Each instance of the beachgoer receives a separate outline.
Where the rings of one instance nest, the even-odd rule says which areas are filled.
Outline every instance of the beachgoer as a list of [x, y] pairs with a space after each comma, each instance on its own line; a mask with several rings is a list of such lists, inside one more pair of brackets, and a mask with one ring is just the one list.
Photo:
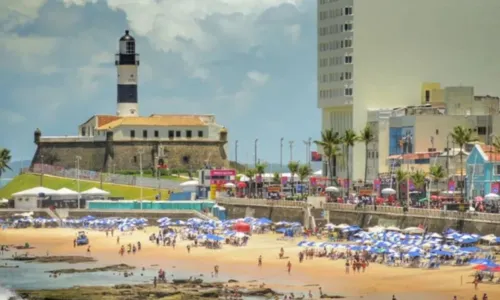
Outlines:
[[290, 261], [288, 261], [287, 266], [288, 273], [290, 274], [291, 272], [292, 265]]
[[73, 241], [74, 248], [76, 248], [77, 244], [77, 242], [75, 238]]
[[349, 260], [347, 259], [345, 263], [345, 273], [348, 274], [349, 274], [350, 266]]
[[158, 287], [157, 286], [157, 278], [155, 275], [153, 281], [154, 288]]
[[187, 251], [189, 255], [191, 249], [190, 245], [187, 245], [186, 249], [187, 247]]
[[486, 293], [484, 293], [483, 296], [482, 300], [488, 300], [488, 297]]
[[261, 267], [262, 265], [262, 255], [260, 255], [258, 259], [258, 266]]
[[138, 241], [137, 244], [137, 250], [140, 251], [142, 246], [140, 241]]
[[91, 255], [91, 248], [90, 244], [87, 248], [87, 254], [90, 255]]
[[476, 291], [478, 286], [479, 280], [480, 279], [476, 276], [473, 282], [475, 290], [476, 288]]
[[478, 300], [477, 295], [474, 295], [472, 299], [473, 300]]
[[392, 297], [392, 300], [397, 300], [394, 294]]
[[280, 250], [279, 257], [281, 260], [284, 256], [284, 249], [282, 248]]
[[216, 265], [214, 267], [214, 272], [215, 276], [218, 276], [219, 271], [219, 267], [220, 266]]
[[118, 235], [117, 240], [117, 244], [120, 244], [120, 237]]
[[310, 289], [308, 295], [309, 293], [309, 299], [313, 299], [313, 295], [311, 290]]

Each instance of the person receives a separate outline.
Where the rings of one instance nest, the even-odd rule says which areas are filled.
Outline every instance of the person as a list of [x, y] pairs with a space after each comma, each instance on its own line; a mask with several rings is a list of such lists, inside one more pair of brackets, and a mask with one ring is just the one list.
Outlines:
[[392, 297], [392, 300], [397, 300], [394, 294]]
[[291, 271], [292, 265], [290, 261], [288, 261], [287, 266], [288, 272], [290, 275]]
[[118, 235], [117, 240], [117, 244], [120, 244], [120, 237]]
[[91, 246], [89, 245], [87, 249], [87, 254], [90, 255], [91, 255]]
[[350, 264], [348, 258], [345, 263], [345, 273], [348, 274], [349, 274]]
[[281, 247], [279, 255], [279, 259], [282, 259], [284, 256], [284, 249], [282, 248]]
[[472, 299], [473, 300], [478, 300], [477, 295], [474, 295]]
[[158, 287], [157, 286], [157, 278], [155, 275], [153, 281], [154, 288]]
[[311, 290], [310, 289], [308, 295], [309, 293], [309, 299], [313, 299], [313, 295]]
[[258, 266], [261, 267], [262, 265], [262, 255], [260, 255], [258, 259]]
[[219, 267], [220, 266], [216, 265], [214, 267], [214, 272], [215, 276], [218, 276], [219, 271]]
[[189, 255], [191, 249], [190, 245], [187, 245], [187, 251]]
[[488, 297], [486, 293], [484, 293], [483, 296], [482, 300], [488, 300]]

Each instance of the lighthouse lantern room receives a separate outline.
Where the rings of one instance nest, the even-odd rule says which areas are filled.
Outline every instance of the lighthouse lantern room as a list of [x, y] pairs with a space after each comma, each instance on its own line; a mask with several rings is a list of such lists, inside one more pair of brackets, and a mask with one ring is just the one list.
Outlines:
[[138, 104], [138, 91], [137, 87], [138, 79], [139, 54], [136, 53], [136, 48], [135, 39], [130, 35], [128, 30], [126, 30], [125, 35], [120, 38], [119, 43], [119, 53], [116, 54], [115, 60], [115, 64], [117, 68], [117, 116], [124, 117], [137, 116], [139, 115]]

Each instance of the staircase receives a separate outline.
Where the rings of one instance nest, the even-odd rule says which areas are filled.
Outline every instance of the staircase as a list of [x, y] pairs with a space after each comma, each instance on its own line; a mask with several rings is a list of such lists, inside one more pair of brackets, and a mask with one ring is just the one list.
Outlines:
[[60, 227], [61, 225], [62, 227], [62, 221], [60, 217], [53, 211], [50, 209], [46, 209], [47, 214], [53, 219], [57, 220], [57, 221]]

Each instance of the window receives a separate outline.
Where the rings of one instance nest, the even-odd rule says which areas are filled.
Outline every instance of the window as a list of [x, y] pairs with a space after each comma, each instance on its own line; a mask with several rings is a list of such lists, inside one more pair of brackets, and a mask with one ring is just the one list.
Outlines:
[[135, 138], [135, 130], [130, 130], [130, 136], [131, 138]]
[[494, 175], [500, 175], [500, 165], [494, 165]]
[[352, 64], [353, 60], [353, 56], [350, 54], [346, 54], [344, 58], [345, 65], [346, 64]]
[[200, 130], [198, 132], [198, 137], [201, 138], [203, 137], [203, 132], [204, 131]]
[[192, 136], [192, 131], [191, 130], [187, 130], [186, 132], [186, 136], [187, 138], [191, 138]]
[[177, 138], [181, 137], [181, 131], [176, 131], [176, 137], [179, 137]]
[[353, 13], [353, 7], [345, 7], [344, 10], [344, 15], [352, 15]]
[[350, 87], [346, 87], [344, 90], [344, 95], [347, 96], [352, 96], [353, 94], [353, 89]]
[[477, 134], [480, 135], [486, 135], [486, 127], [482, 126], [481, 127], [477, 127]]
[[85, 136], [86, 134], [86, 129], [87, 128], [83, 127], [81, 129], [81, 136]]
[[425, 92], [425, 102], [428, 103], [430, 102], [430, 92], [431, 91], [427, 90]]
[[137, 163], [137, 156], [133, 156], [133, 162], [136, 163]]
[[168, 137], [170, 138], [174, 138], [174, 131], [173, 130], [169, 130], [168, 133]]
[[439, 135], [439, 129], [436, 129], [435, 133], [437, 134], [435, 135]]
[[147, 138], [148, 137], [148, 133], [147, 130], [143, 130], [143, 138]]
[[154, 137], [157, 138], [159, 137], [159, 132], [160, 131], [156, 130], [154, 132]]
[[352, 39], [346, 39], [344, 42], [344, 46], [345, 48], [349, 48], [352, 47]]
[[352, 31], [353, 29], [353, 24], [349, 22], [347, 23], [345, 23], [344, 26], [344, 31]]
[[126, 42], [126, 54], [134, 54], [135, 52], [135, 42], [131, 41], [127, 41], [129, 42]]
[[345, 77], [344, 75], [345, 80], [351, 80], [352, 78], [352, 73], [350, 72], [345, 72]]

